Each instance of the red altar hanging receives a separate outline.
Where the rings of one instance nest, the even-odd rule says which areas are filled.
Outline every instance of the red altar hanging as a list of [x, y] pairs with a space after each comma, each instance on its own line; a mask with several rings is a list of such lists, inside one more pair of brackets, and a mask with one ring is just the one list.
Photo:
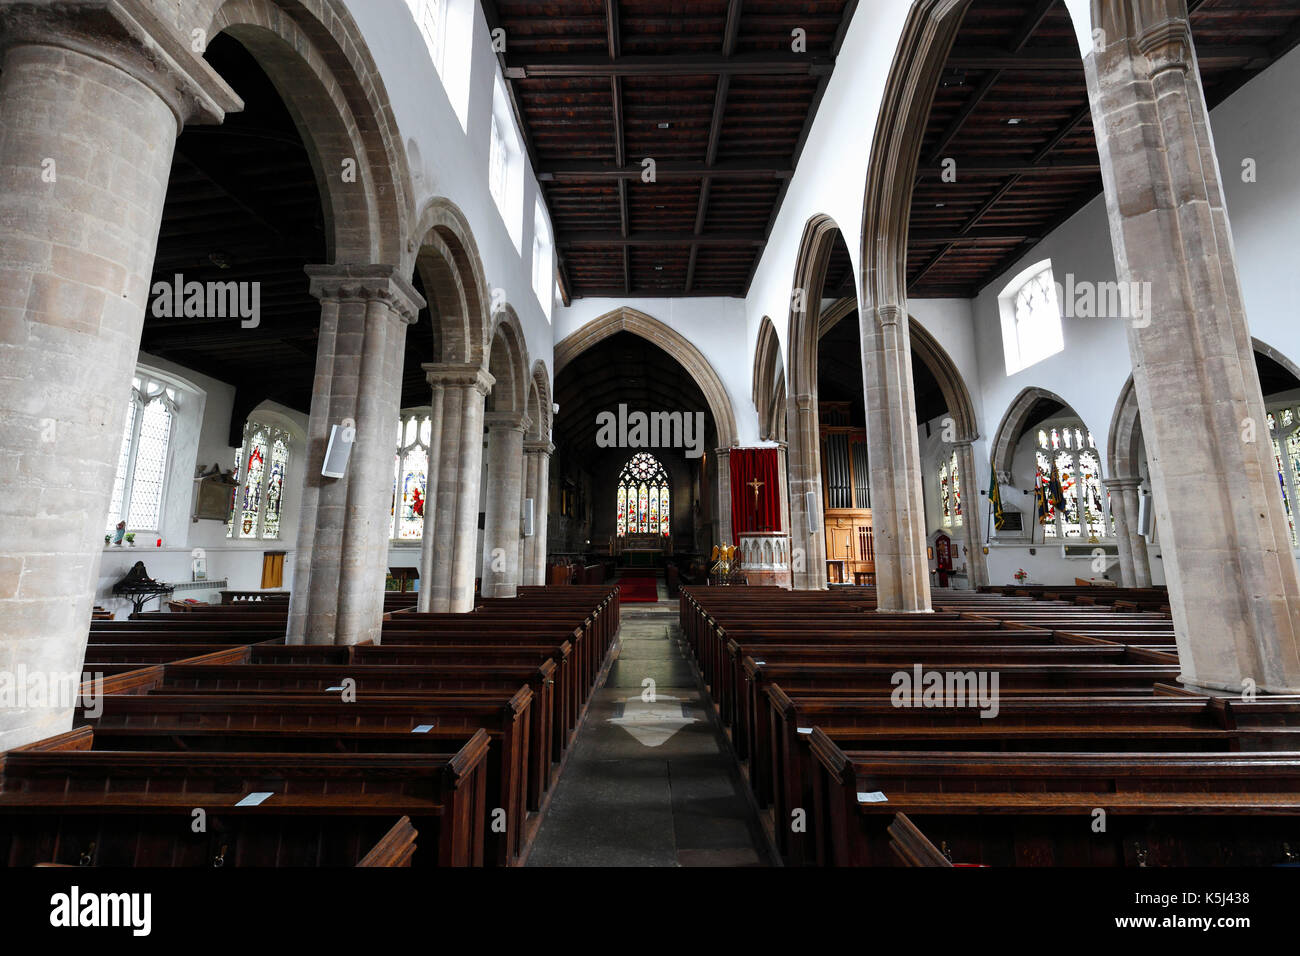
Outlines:
[[[782, 532], [780, 516], [778, 458], [777, 448], [732, 448], [729, 455], [733, 544], [739, 544], [739, 535], [748, 532]], [[757, 488], [757, 509], [755, 505], [755, 481], [763, 483]]]

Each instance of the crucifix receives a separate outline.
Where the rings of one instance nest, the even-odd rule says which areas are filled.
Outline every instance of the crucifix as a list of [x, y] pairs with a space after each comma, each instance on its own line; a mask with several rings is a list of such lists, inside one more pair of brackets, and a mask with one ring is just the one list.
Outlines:
[[759, 496], [760, 490], [765, 483], [756, 479], [746, 484], [754, 490], [755, 503], [754, 508], [754, 529], [757, 530], [760, 524], [759, 511]]

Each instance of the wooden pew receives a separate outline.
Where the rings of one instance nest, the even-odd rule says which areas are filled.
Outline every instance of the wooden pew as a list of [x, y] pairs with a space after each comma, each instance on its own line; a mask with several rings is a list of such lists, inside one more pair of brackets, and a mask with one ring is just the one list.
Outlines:
[[[488, 735], [475, 731], [456, 752], [434, 755], [250, 753], [196, 754], [90, 750], [94, 732], [81, 728], [45, 744], [10, 751], [0, 759], [0, 855], [10, 867], [52, 863], [106, 866], [297, 866], [355, 865], [392, 830], [392, 820], [406, 816], [426, 838], [410, 859], [417, 865], [466, 866], [481, 864]], [[206, 829], [194, 833], [195, 810], [204, 811]], [[259, 803], [249, 794], [271, 793]]]
[[[1300, 753], [1228, 754], [963, 753], [845, 752], [815, 729], [809, 738], [828, 800], [820, 836], [832, 865], [893, 865], [886, 826], [896, 813], [905, 813], [938, 847], [949, 846], [953, 861], [998, 865], [1269, 865], [1294, 862], [1300, 834]], [[1099, 809], [1106, 814], [1104, 832], [1093, 827]]]

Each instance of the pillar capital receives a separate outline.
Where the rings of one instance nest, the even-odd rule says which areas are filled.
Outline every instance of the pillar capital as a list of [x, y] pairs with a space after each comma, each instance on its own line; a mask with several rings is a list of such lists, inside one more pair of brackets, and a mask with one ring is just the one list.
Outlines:
[[876, 313], [879, 325], [883, 327], [888, 326], [898, 326], [906, 314], [903, 308], [897, 304], [887, 304], [876, 307]]
[[443, 363], [426, 363], [421, 366], [425, 372], [428, 383], [435, 388], [454, 387], [475, 389], [484, 397], [490, 392], [496, 381], [494, 376], [477, 364]]
[[524, 454], [543, 455], [549, 456], [554, 454], [555, 448], [554, 444], [548, 440], [527, 440], [524, 444]]
[[12, 48], [30, 44], [69, 50], [116, 67], [154, 91], [170, 107], [179, 127], [191, 122], [207, 125], [221, 124], [226, 114], [243, 110], [245, 103], [193, 47], [191, 42], [158, 18], [144, 0], [23, 0], [0, 5], [0, 58]]
[[1141, 485], [1142, 479], [1136, 476], [1113, 476], [1102, 480], [1103, 485], [1110, 491], [1114, 493], [1121, 493], [1138, 489]]
[[489, 430], [516, 430], [522, 433], [527, 431], [528, 427], [532, 424], [531, 418], [525, 413], [517, 411], [491, 411], [484, 414], [484, 427]]
[[384, 264], [369, 265], [309, 265], [304, 269], [310, 279], [310, 293], [323, 302], [364, 302], [383, 301], [406, 325], [415, 322], [421, 309], [425, 307], [426, 301], [398, 271], [398, 267]]

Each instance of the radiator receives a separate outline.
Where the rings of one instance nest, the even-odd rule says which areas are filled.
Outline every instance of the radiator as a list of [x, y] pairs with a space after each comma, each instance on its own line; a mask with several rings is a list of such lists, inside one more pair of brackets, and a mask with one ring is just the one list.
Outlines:
[[192, 596], [198, 593], [226, 589], [228, 585], [228, 579], [216, 579], [196, 582], [187, 582], [175, 584], [173, 596]]

